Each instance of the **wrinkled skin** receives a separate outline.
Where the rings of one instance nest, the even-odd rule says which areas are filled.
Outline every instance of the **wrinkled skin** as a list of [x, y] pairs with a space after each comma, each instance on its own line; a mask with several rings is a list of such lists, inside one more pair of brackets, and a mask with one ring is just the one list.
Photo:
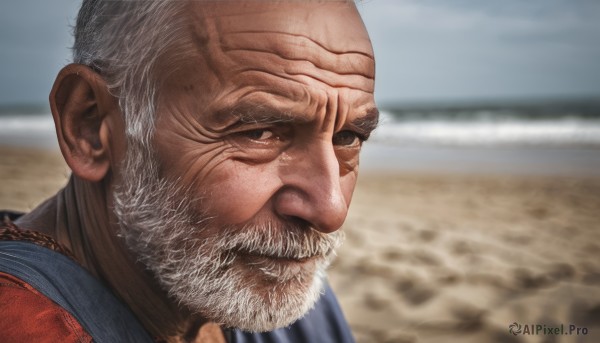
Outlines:
[[192, 6], [194, 48], [190, 57], [165, 81], [160, 94], [155, 146], [164, 168], [162, 174], [185, 185], [192, 185], [205, 200], [198, 204], [214, 218], [216, 226], [241, 224], [254, 220], [292, 220], [305, 222], [321, 232], [328, 233], [339, 229], [345, 219], [357, 177], [359, 153], [362, 144], [376, 124], [377, 114], [373, 96], [374, 78], [374, 62], [370, 41], [354, 5], [346, 2], [302, 3], [247, 2], [243, 4], [226, 2], [205, 6]]

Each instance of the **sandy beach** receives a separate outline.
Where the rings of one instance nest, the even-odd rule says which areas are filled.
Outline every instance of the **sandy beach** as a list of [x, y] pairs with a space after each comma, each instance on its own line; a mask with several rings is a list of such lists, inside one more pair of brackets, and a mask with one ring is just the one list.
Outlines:
[[[600, 342], [600, 177], [576, 175], [522, 175], [479, 173], [412, 172], [368, 169], [361, 175], [345, 227], [347, 239], [329, 273], [329, 277], [359, 343], [386, 342]], [[0, 175], [4, 183], [0, 191], [0, 208], [27, 211], [57, 191], [66, 181], [68, 170], [58, 152], [7, 148], [1, 148]], [[579, 335], [533, 333], [523, 335], [529, 325], [542, 325], [549, 329], [562, 325], [566, 333], [572, 324], [581, 330]], [[509, 324], [521, 325], [521, 334], [514, 335], [509, 332]]]
[[[346, 225], [347, 241], [330, 273], [330, 278], [359, 342], [600, 342], [600, 179], [588, 178], [438, 174], [370, 174], [361, 177]], [[588, 335], [515, 335], [508, 333], [509, 325], [515, 323], [547, 326], [574, 325], [588, 328]]]

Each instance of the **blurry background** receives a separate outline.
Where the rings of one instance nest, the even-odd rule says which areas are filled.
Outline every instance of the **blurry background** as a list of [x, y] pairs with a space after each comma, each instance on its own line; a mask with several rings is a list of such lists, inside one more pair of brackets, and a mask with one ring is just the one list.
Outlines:
[[[372, 38], [377, 60], [376, 96], [382, 112], [381, 126], [365, 146], [361, 161], [362, 173], [345, 228], [349, 237], [329, 275], [359, 342], [600, 342], [600, 2], [593, 0], [455, 0], [363, 0], [357, 4]], [[65, 181], [68, 171], [58, 155], [47, 97], [57, 71], [70, 61], [71, 32], [79, 0], [8, 0], [0, 3], [0, 173], [4, 184], [0, 191], [0, 207], [27, 210], [55, 192]], [[589, 329], [586, 336], [511, 335], [507, 327], [512, 324], [575, 325]]]
[[[598, 147], [600, 139], [600, 2], [594, 0], [584, 1], [553, 0], [549, 1], [396, 1], [374, 0], [362, 2], [359, 6], [373, 41], [378, 65], [376, 96], [384, 111], [383, 124], [375, 140], [385, 145], [373, 153], [379, 158], [364, 163], [380, 169], [392, 164], [394, 169], [431, 169], [441, 165], [462, 171], [475, 168], [490, 171], [572, 173], [600, 171], [600, 154], [581, 147]], [[393, 162], [383, 156], [390, 153], [399, 157]], [[466, 149], [451, 149], [447, 147], [461, 147]], [[402, 162], [407, 157], [412, 163]]]

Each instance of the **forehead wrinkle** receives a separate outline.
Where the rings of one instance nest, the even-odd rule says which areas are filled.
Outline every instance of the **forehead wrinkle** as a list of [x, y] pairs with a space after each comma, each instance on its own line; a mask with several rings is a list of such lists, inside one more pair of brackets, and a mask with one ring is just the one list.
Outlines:
[[236, 32], [280, 32], [285, 35], [297, 35], [308, 36], [316, 42], [329, 50], [336, 51], [354, 50], [358, 47], [358, 51], [371, 55], [372, 51], [369, 38], [359, 13], [353, 1], [254, 1], [246, 6], [234, 5], [223, 3], [219, 11], [219, 20], [222, 24], [223, 33]]
[[267, 34], [280, 35], [287, 36], [290, 38], [304, 41], [306, 43], [313, 44], [332, 54], [339, 55], [350, 54], [354, 54], [361, 55], [373, 61], [374, 61], [374, 56], [370, 53], [362, 51], [356, 50], [340, 50], [328, 47], [314, 39], [302, 34], [291, 33], [282, 31], [270, 30], [246, 30], [244, 31], [229, 31], [222, 35], [225, 37], [231, 35], [251, 35], [258, 34], [262, 35]]
[[[245, 68], [237, 71], [238, 77], [252, 73], [255, 73], [265, 75], [269, 77], [276, 77], [286, 81], [287, 82], [293, 82], [305, 86], [310, 86], [310, 82], [301, 82], [302, 77], [294, 79], [289, 76], [298, 76], [310, 78], [333, 88], [346, 89], [350, 89], [372, 94], [373, 90], [369, 87], [362, 88], [358, 86], [352, 86], [348, 84], [354, 82], [336, 82], [333, 80], [327, 80], [326, 78], [318, 76], [318, 75], [322, 74], [317, 72], [313, 73], [304, 73], [287, 71], [283, 73], [274, 72], [270, 70], [262, 68]], [[359, 77], [353, 77], [353, 75], [347, 75], [343, 76], [346, 80], [356, 81], [353, 83], [361, 83]], [[327, 75], [322, 76], [331, 76], [335, 74], [326, 73]], [[286, 95], [285, 93], [281, 93], [281, 95]]]
[[[246, 76], [241, 75], [244, 74], [253, 73], [266, 74], [269, 76], [276, 77], [284, 80], [284, 82], [292, 82], [298, 85], [305, 85], [298, 80], [291, 77], [287, 74], [274, 72], [274, 71], [263, 68], [253, 67], [247, 67], [249, 68], [244, 68], [237, 70], [237, 77], [242, 79]], [[283, 91], [276, 92], [279, 91], [275, 89], [271, 91], [275, 91], [277, 95], [278, 94], [285, 95]], [[255, 86], [257, 85], [252, 85]]]
[[375, 72], [373, 56], [356, 50], [338, 51], [331, 49], [311, 38], [303, 35], [272, 31], [252, 31], [248, 32], [225, 33], [221, 35], [221, 48], [224, 52], [237, 51], [250, 51], [274, 54], [284, 59], [292, 61], [306, 61], [323, 70], [329, 70], [341, 75], [348, 74], [362, 75], [366, 78], [373, 79]]
[[[238, 69], [235, 69], [235, 78], [244, 83], [254, 79], [240, 76], [243, 74], [254, 73], [263, 74], [269, 77], [276, 77], [286, 81], [308, 86], [314, 85], [314, 83], [302, 81], [302, 77], [310, 78], [333, 88], [344, 88], [356, 90], [371, 94], [373, 93], [374, 80], [359, 74], [340, 74], [331, 71], [318, 68], [308, 61], [302, 60], [289, 63], [280, 63], [282, 62], [289, 61], [275, 54], [267, 54], [267, 57], [259, 58], [245, 54], [240, 54], [231, 58], [237, 61]], [[264, 54], [261, 52], [254, 52], [257, 54]], [[272, 62], [274, 63], [265, 63], [265, 61]]]
[[[188, 11], [191, 15], [195, 44], [210, 70], [216, 69], [211, 60], [227, 60], [223, 54], [230, 43], [227, 36], [231, 35], [246, 34], [255, 35], [274, 34], [285, 38], [289, 44], [282, 44], [284, 49], [300, 45], [306, 48], [292, 49], [291, 53], [298, 53], [312, 45], [315, 51], [317, 46], [321, 51], [313, 56], [300, 56], [296, 59], [308, 60], [323, 69], [329, 69], [330, 61], [319, 62], [319, 59], [342, 59], [334, 64], [343, 68], [368, 61], [365, 76], [373, 78], [375, 73], [373, 53], [369, 37], [355, 5], [352, 1], [322, 1], [308, 2], [284, 1], [280, 3], [268, 1], [251, 1], [247, 3], [239, 4], [227, 1], [211, 1], [207, 4], [200, 5], [196, 2], [190, 0]], [[249, 43], [250, 47], [263, 42], [272, 43], [269, 39], [251, 39]], [[337, 71], [341, 74], [346, 73], [345, 69]], [[222, 75], [215, 75], [222, 81]]]
[[228, 49], [223, 51], [231, 53], [246, 52], [250, 52], [262, 54], [267, 54], [275, 56], [287, 61], [302, 62], [310, 64], [314, 67], [325, 71], [339, 75], [350, 75], [361, 76], [372, 81], [374, 78], [371, 74], [365, 73], [360, 72], [356, 70], [352, 71], [339, 71], [333, 72], [328, 70], [322, 65], [320, 65], [308, 59], [304, 58], [296, 58], [284, 56], [272, 51], [257, 49], [259, 48], [238, 48], [234, 49]]

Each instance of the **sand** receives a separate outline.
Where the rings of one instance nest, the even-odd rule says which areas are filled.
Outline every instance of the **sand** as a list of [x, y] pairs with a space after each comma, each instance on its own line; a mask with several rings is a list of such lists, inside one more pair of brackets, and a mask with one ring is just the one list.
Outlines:
[[[600, 179], [586, 178], [435, 174], [372, 174], [361, 177], [345, 227], [348, 239], [330, 273], [330, 279], [359, 342], [600, 342]], [[513, 335], [507, 330], [513, 322], [551, 326], [572, 324], [589, 329], [586, 336]]]
[[37, 149], [0, 147], [0, 180], [2, 180], [2, 187], [0, 187], [0, 209], [7, 209], [26, 212], [34, 208], [42, 201], [55, 194], [58, 189], [65, 185], [70, 172], [59, 151], [55, 150], [43, 150]]
[[[478, 174], [389, 172], [379, 173], [371, 170], [361, 175], [346, 224], [347, 239], [329, 273], [330, 280], [359, 343], [376, 342], [600, 342], [600, 178], [577, 176], [529, 176]], [[0, 191], [0, 207], [27, 211], [65, 184], [68, 170], [57, 152], [1, 148], [0, 175], [4, 183]], [[530, 324], [551, 327], [563, 325], [567, 332], [571, 324], [587, 330], [587, 335], [529, 335], [512, 335], [508, 326], [515, 322], [521, 325]]]

